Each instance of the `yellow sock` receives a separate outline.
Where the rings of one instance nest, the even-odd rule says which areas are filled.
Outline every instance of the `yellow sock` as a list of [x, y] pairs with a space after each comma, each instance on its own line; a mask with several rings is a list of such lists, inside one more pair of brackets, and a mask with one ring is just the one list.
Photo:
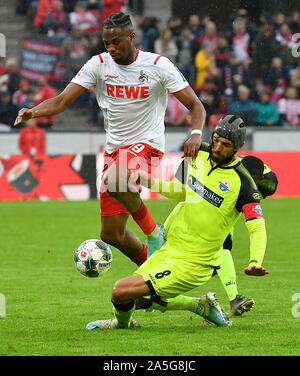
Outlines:
[[195, 298], [183, 295], [178, 295], [178, 296], [164, 300], [165, 303], [168, 303], [164, 306], [154, 302], [152, 303], [151, 308], [156, 309], [162, 312], [168, 311], [171, 310], [187, 310], [193, 312], [198, 312], [199, 310], [199, 305], [196, 303]]
[[223, 252], [223, 258], [221, 266], [220, 264], [220, 268], [217, 272], [223, 286], [230, 301], [235, 299], [236, 295], [238, 294], [236, 280], [236, 275], [235, 268], [231, 252], [230, 250], [224, 249]]
[[116, 327], [119, 328], [129, 328], [131, 320], [132, 317], [135, 310], [135, 306], [134, 302], [125, 306], [121, 306], [119, 305], [113, 304], [113, 311], [115, 318]]

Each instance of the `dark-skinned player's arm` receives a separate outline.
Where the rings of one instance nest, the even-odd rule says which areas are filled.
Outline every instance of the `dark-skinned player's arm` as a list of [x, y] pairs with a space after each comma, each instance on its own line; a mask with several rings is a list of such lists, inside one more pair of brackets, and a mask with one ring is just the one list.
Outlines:
[[189, 85], [188, 87], [180, 91], [172, 94], [191, 112], [192, 122], [192, 133], [189, 139], [185, 142], [184, 147], [184, 153], [183, 157], [188, 157], [192, 158], [196, 156], [200, 147], [202, 139], [202, 131], [204, 127], [205, 123], [206, 116], [206, 112], [203, 105], [192, 88]]
[[16, 126], [27, 121], [32, 118], [35, 118], [47, 116], [56, 115], [62, 112], [82, 94], [85, 90], [84, 88], [76, 84], [70, 83], [60, 94], [50, 99], [44, 101], [38, 105], [30, 109], [28, 108], [24, 108], [20, 110], [14, 124]]
[[[192, 120], [192, 130], [201, 131], [201, 132], [194, 134], [185, 142], [183, 158], [188, 157], [192, 158], [196, 156], [200, 147], [202, 138], [202, 132], [205, 122], [206, 112], [202, 104], [192, 88], [189, 85], [187, 88], [172, 94], [191, 112]], [[131, 174], [131, 179], [150, 189], [176, 201], [185, 201], [185, 183], [183, 177], [182, 172], [186, 166], [186, 162], [183, 161], [174, 177], [171, 181], [163, 181], [159, 179], [155, 179], [150, 175], [142, 170], [136, 171]]]

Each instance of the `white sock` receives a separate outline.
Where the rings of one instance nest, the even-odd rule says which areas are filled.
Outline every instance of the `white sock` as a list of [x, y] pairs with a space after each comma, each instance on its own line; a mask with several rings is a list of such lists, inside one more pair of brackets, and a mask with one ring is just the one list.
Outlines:
[[160, 228], [156, 225], [155, 229], [153, 231], [149, 236], [151, 236], [155, 238], [157, 238], [160, 234]]

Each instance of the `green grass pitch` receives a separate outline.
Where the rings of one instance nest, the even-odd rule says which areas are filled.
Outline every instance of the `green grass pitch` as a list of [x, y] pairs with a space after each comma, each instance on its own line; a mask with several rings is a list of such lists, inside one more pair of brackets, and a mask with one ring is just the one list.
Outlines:
[[[299, 274], [299, 224], [300, 199], [269, 199], [262, 203], [267, 225], [268, 245], [264, 263], [270, 274], [264, 277], [250, 277], [243, 274], [243, 269], [247, 264], [249, 256], [249, 242], [246, 228], [241, 217], [236, 227], [233, 254], [236, 267], [239, 292], [248, 297], [254, 298], [256, 302], [252, 311], [234, 319], [233, 327], [217, 328], [203, 324], [202, 318], [186, 311], [165, 313], [137, 311], [135, 315], [142, 327], [131, 330], [103, 330], [87, 331], [84, 326], [90, 321], [112, 317], [112, 307], [110, 301], [111, 290], [115, 281], [132, 273], [136, 266], [113, 247], [113, 265], [107, 274], [98, 279], [90, 279], [83, 276], [76, 270], [73, 260], [74, 251], [83, 240], [98, 237], [100, 225], [99, 202], [95, 200], [84, 202], [0, 202], [1, 223], [0, 230], [0, 292], [6, 296], [6, 317], [0, 320], [0, 356], [116, 356], [120, 355], [143, 356], [235, 356], [277, 356], [300, 355], [300, 339], [299, 334], [300, 320], [292, 300], [294, 294], [300, 293]], [[223, 307], [228, 311], [229, 305], [224, 291], [217, 276], [203, 286], [190, 292], [191, 296], [199, 296], [208, 291], [215, 291]], [[157, 222], [163, 222], [175, 204], [172, 200], [145, 201]], [[143, 240], [144, 235], [130, 218], [129, 225]]]

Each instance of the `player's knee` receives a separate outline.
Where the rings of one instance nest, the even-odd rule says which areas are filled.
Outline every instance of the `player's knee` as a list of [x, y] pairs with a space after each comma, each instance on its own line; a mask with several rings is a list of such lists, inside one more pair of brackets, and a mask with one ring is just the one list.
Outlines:
[[112, 301], [117, 304], [124, 304], [128, 302], [128, 300], [131, 300], [130, 291], [129, 287], [124, 281], [124, 279], [120, 279], [122, 280], [117, 281], [114, 286], [112, 292]]
[[123, 278], [116, 282], [113, 289], [112, 294], [112, 301], [117, 304], [127, 304], [138, 297], [150, 295], [150, 291], [142, 276], [140, 275], [134, 275], [136, 276], [131, 276]]

